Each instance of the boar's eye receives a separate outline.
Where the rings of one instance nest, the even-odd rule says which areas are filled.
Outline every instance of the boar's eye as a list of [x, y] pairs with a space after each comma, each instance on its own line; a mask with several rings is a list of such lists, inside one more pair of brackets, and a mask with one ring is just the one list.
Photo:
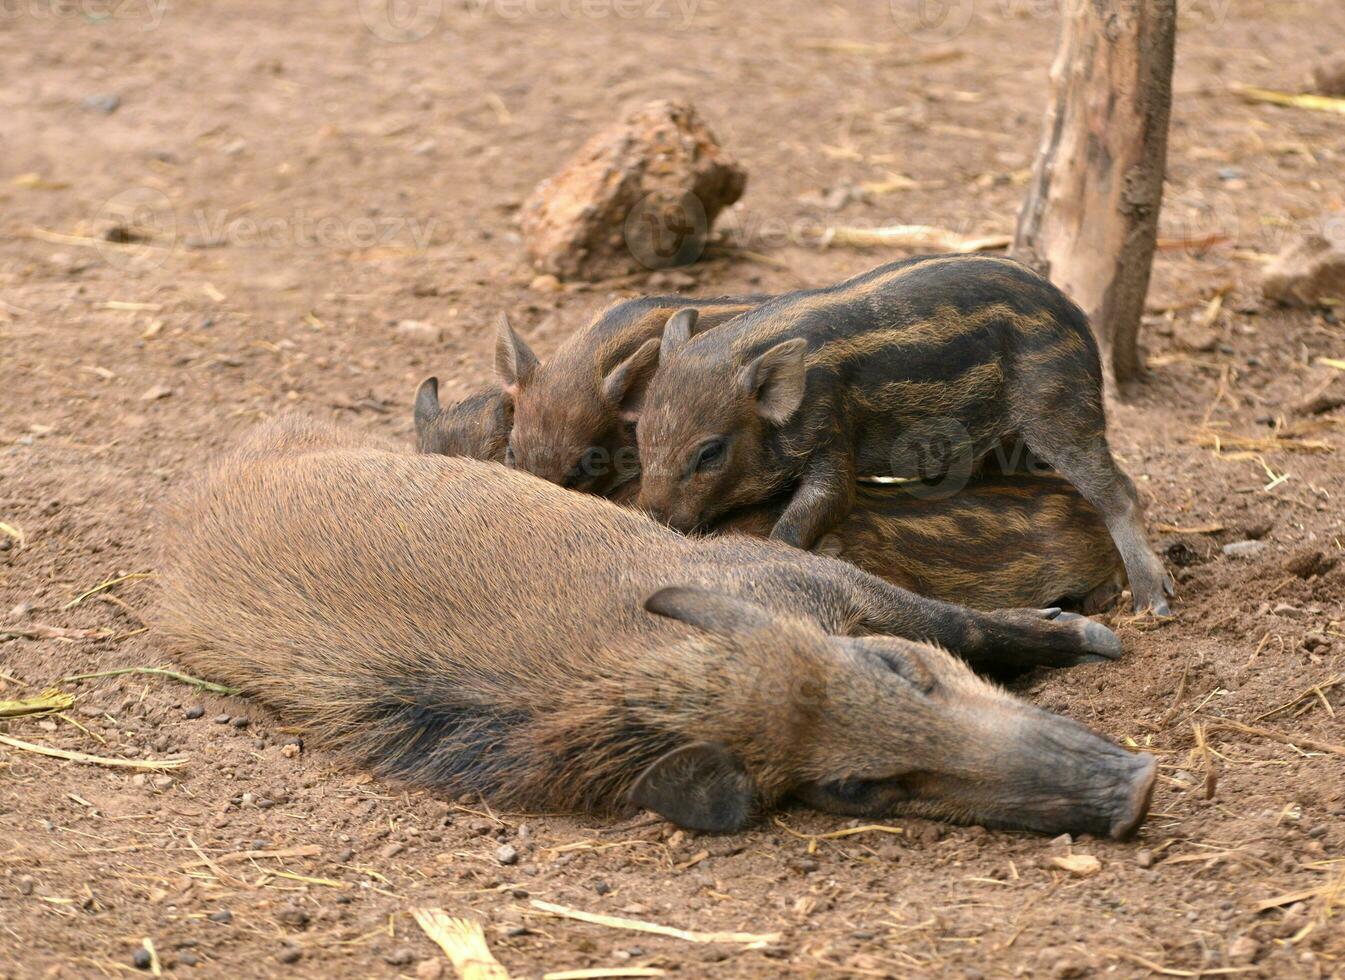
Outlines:
[[701, 445], [694, 455], [691, 469], [691, 473], [709, 471], [715, 469], [722, 465], [726, 454], [726, 441], [720, 437], [708, 441]]
[[880, 665], [900, 677], [921, 694], [930, 694], [936, 685], [935, 677], [925, 666], [915, 659], [904, 656], [898, 651], [883, 648], [875, 644], [865, 644], [865, 649]]
[[511, 443], [510, 445], [506, 445], [504, 456], [504, 462], [507, 467], [512, 468], [516, 468], [516, 457]]

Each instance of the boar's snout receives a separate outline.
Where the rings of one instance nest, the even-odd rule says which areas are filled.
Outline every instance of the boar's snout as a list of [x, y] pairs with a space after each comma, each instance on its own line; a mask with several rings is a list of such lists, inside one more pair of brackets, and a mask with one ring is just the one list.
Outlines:
[[1133, 836], [1147, 815], [1156, 779], [1156, 760], [1152, 755], [1145, 754], [1132, 756], [1136, 764], [1125, 805], [1120, 808], [1113, 817], [1109, 831], [1111, 837], [1118, 840], [1127, 840]]
[[1027, 824], [1047, 833], [1089, 833], [1121, 840], [1131, 837], [1146, 817], [1156, 777], [1156, 763], [1153, 755], [1131, 753], [1068, 719], [1048, 716], [1049, 722], [1022, 747], [1024, 767], [1033, 773], [1022, 780], [1036, 788], [1023, 802], [1022, 815]]

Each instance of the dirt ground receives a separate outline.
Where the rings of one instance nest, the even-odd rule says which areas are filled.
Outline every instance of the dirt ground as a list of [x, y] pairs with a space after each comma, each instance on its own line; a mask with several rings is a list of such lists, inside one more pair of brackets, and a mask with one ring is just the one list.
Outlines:
[[[71, 683], [66, 675], [172, 662], [142, 622], [155, 600], [153, 530], [157, 502], [246, 426], [289, 405], [408, 440], [414, 384], [437, 372], [449, 398], [488, 378], [492, 319], [503, 310], [542, 353], [612, 298], [674, 287], [701, 295], [824, 284], [897, 255], [812, 246], [809, 234], [825, 224], [927, 223], [975, 234], [1010, 232], [1037, 139], [1057, 16], [1054, 3], [959, 0], [941, 25], [914, 25], [905, 2], [429, 0], [388, 11], [372, 0], [155, 4], [149, 0], [15, 0], [0, 11], [0, 521], [0, 634], [1, 700], [59, 687], [79, 696], [64, 716], [9, 720], [2, 731], [31, 743], [126, 759], [186, 758], [166, 775], [75, 764], [0, 745], [0, 975], [81, 977], [130, 973], [148, 938], [166, 975], [437, 976], [441, 957], [409, 914], [424, 905], [479, 918], [496, 956], [518, 976], [587, 968], [662, 970], [680, 976], [1345, 976], [1345, 758], [1329, 749], [1345, 741], [1344, 413], [1300, 414], [1293, 407], [1338, 374], [1316, 358], [1345, 358], [1345, 326], [1330, 313], [1268, 309], [1256, 287], [1261, 258], [1304, 230], [1345, 237], [1345, 126], [1338, 114], [1249, 104], [1229, 90], [1236, 83], [1302, 91], [1309, 67], [1342, 48], [1345, 8], [1335, 0], [1190, 0], [1183, 9], [1169, 189], [1145, 339], [1151, 373], [1112, 409], [1113, 441], [1149, 500], [1149, 523], [1178, 576], [1177, 619], [1162, 626], [1109, 616], [1128, 648], [1121, 662], [1033, 675], [1018, 686], [1023, 695], [1160, 755], [1162, 782], [1137, 842], [1065, 841], [898, 819], [884, 832], [820, 838], [850, 824], [799, 810], [739, 837], [698, 837], [649, 820], [613, 825], [567, 816], [502, 813], [372, 780], [296, 737], [262, 707], [142, 673]], [[720, 222], [730, 243], [688, 271], [556, 292], [532, 288], [514, 223], [519, 201], [590, 133], [646, 99], [689, 97], [751, 173], [745, 200]], [[552, 917], [533, 900], [697, 930], [780, 934], [762, 943], [697, 943]], [[1096, 856], [1101, 870], [1079, 877], [1053, 862], [1068, 853]], [[395, 329], [407, 319], [442, 330], [438, 342]], [[103, 240], [118, 223], [150, 235], [149, 242]], [[1228, 558], [1220, 547], [1244, 539], [1255, 555]], [[505, 842], [521, 854], [513, 866], [496, 859]]]

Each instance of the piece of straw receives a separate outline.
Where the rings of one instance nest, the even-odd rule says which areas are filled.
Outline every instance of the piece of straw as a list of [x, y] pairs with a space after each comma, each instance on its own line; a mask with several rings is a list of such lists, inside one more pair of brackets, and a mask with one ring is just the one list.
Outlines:
[[1226, 719], [1211, 720], [1206, 726], [1206, 731], [1225, 730], [1235, 731], [1306, 749], [1345, 757], [1345, 746], [1320, 741], [1304, 736], [1298, 736], [1262, 727], [1249, 725]]
[[0, 719], [42, 714], [69, 709], [75, 701], [73, 696], [53, 688], [44, 691], [39, 695], [31, 698], [9, 701], [0, 701]]
[[179, 768], [188, 762], [187, 758], [181, 757], [159, 760], [136, 760], [107, 758], [30, 743], [5, 735], [0, 735], [0, 744], [8, 745], [14, 748], [68, 761], [119, 768], [129, 768], [156, 771]]
[[442, 908], [417, 908], [412, 910], [413, 917], [422, 930], [441, 948], [461, 980], [509, 980], [509, 974], [491, 953], [480, 924], [476, 921], [449, 916]]
[[695, 943], [739, 943], [759, 946], [779, 942], [781, 933], [758, 934], [734, 932], [703, 932], [683, 930], [655, 923], [588, 912], [535, 899], [529, 903], [537, 910], [556, 916], [608, 927], [653, 934]]
[[660, 977], [667, 975], [667, 971], [659, 968], [647, 967], [616, 967], [614, 968], [591, 968], [548, 972], [543, 975], [542, 980], [602, 980], [602, 978], [627, 978]]
[[240, 693], [239, 689], [211, 682], [166, 668], [136, 666], [70, 676], [62, 678], [62, 683], [137, 673], [167, 677], [203, 690], [226, 695], [236, 695]]
[[1268, 103], [1282, 106], [1337, 113], [1345, 116], [1345, 99], [1309, 93], [1291, 93], [1251, 86], [1235, 86], [1234, 91], [1247, 101]]
[[1003, 249], [1012, 244], [1011, 236], [999, 235], [976, 238], [966, 237], [944, 228], [920, 225], [903, 225], [874, 228], [832, 226], [825, 228], [822, 237], [822, 246], [893, 247], [934, 250], [955, 253], [967, 253]]

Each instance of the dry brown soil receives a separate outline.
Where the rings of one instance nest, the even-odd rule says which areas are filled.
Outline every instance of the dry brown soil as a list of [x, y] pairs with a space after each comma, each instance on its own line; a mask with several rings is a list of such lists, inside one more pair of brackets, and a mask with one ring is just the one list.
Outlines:
[[[1262, 257], [1305, 229], [1345, 235], [1345, 116], [1247, 103], [1229, 90], [1234, 82], [1301, 91], [1310, 67], [1343, 47], [1345, 8], [1336, 0], [1192, 0], [1184, 5], [1164, 237], [1145, 335], [1151, 373], [1113, 408], [1114, 441], [1149, 501], [1149, 523], [1178, 572], [1177, 619], [1160, 627], [1111, 616], [1128, 649], [1121, 662], [1034, 675], [1019, 685], [1024, 696], [1161, 755], [1162, 776], [1151, 817], [1136, 843], [1072, 842], [895, 819], [902, 833], [806, 840], [848, 824], [802, 811], [729, 839], [676, 833], [661, 823], [610, 825], [571, 816], [506, 814], [372, 780], [311, 745], [296, 753], [283, 721], [258, 706], [143, 674], [61, 684], [64, 675], [170, 661], [142, 622], [155, 597], [153, 577], [133, 577], [73, 603], [100, 582], [153, 571], [156, 503], [246, 426], [289, 405], [405, 440], [413, 385], [435, 371], [451, 397], [488, 377], [492, 318], [503, 309], [542, 352], [612, 298], [671, 286], [702, 294], [791, 288], [837, 280], [895, 255], [809, 245], [808, 230], [827, 224], [929, 223], [973, 234], [1011, 231], [1037, 135], [1057, 21], [1054, 2], [960, 0], [947, 24], [913, 32], [903, 3], [457, 0], [406, 5], [393, 24], [372, 0], [178, 2], [164, 8], [145, 0], [0, 1], [0, 520], [23, 534], [0, 543], [0, 638], [1, 699], [59, 686], [79, 696], [64, 718], [10, 720], [3, 730], [28, 742], [126, 759], [186, 757], [170, 778], [66, 762], [0, 746], [0, 975], [80, 977], [124, 975], [147, 936], [170, 976], [434, 976], [439, 955], [408, 914], [424, 904], [478, 917], [498, 958], [521, 977], [577, 968], [645, 967], [683, 976], [1202, 976], [1208, 971], [1266, 977], [1345, 975], [1345, 759], [1320, 747], [1345, 740], [1345, 593], [1342, 412], [1303, 417], [1292, 408], [1334, 374], [1317, 357], [1345, 358], [1345, 326], [1330, 313], [1268, 309], [1255, 286]], [[723, 222], [735, 242], [688, 272], [554, 292], [531, 288], [513, 221], [519, 200], [592, 132], [643, 100], [688, 96], [752, 173], [745, 199]], [[767, 945], [701, 944], [547, 917], [532, 899], [691, 929], [781, 933]], [[1080, 878], [1052, 863], [1069, 852], [1097, 857], [1098, 873]], [[99, 243], [119, 220], [154, 236], [149, 243]], [[401, 320], [429, 322], [443, 338], [425, 343], [395, 330]], [[1265, 544], [1252, 558], [1225, 558], [1221, 545], [1254, 536]], [[93, 639], [31, 639], [35, 626], [95, 631]], [[1227, 719], [1273, 731], [1282, 740], [1219, 726]], [[504, 841], [522, 854], [512, 867], [495, 859]]]

